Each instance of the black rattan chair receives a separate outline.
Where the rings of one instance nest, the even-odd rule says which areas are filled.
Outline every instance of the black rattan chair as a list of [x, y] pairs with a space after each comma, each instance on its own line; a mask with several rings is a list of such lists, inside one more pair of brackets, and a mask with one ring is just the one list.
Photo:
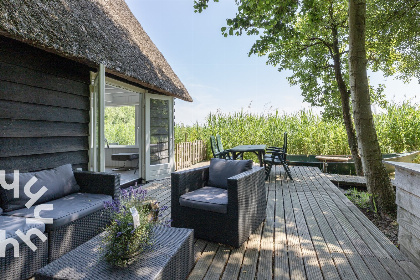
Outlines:
[[249, 170], [227, 179], [227, 204], [226, 213], [223, 213], [183, 206], [180, 203], [180, 197], [184, 194], [205, 188], [208, 184], [209, 176], [209, 166], [172, 173], [171, 178], [172, 189], [171, 200], [172, 227], [176, 227], [193, 228], [196, 239], [198, 238], [229, 245], [235, 247], [240, 247], [244, 241], [246, 241], [252, 232], [258, 228], [265, 218], [266, 214], [266, 192], [264, 180], [264, 169], [260, 167], [253, 167]]

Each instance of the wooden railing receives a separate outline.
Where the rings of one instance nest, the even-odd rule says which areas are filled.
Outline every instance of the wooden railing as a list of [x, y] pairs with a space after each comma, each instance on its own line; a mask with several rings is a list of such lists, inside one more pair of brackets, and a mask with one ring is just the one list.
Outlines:
[[203, 140], [198, 140], [193, 142], [183, 142], [175, 145], [175, 166], [176, 170], [187, 168], [206, 159], [206, 147]]

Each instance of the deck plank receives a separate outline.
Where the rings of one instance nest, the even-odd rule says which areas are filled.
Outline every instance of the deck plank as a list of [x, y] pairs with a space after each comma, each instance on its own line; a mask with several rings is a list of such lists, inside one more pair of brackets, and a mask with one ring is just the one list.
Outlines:
[[[274, 279], [284, 280], [285, 279], [290, 279], [290, 269], [288, 260], [287, 245], [287, 240], [285, 222], [285, 216], [283, 194], [283, 189], [282, 182], [278, 177], [275, 181], [276, 195], [275, 215], [274, 228], [275, 235], [274, 244], [274, 269], [273, 273]], [[276, 171], [277, 169], [280, 167], [276, 167]]]
[[254, 279], [256, 275], [258, 259], [259, 255], [260, 246], [263, 223], [250, 237], [246, 245], [246, 249], [241, 269], [239, 276], [239, 279]]
[[202, 279], [209, 280], [216, 280], [220, 279], [221, 271], [222, 273], [224, 269], [229, 257], [230, 253], [231, 250], [226, 246], [219, 246], [219, 247], [215, 256], [204, 278]]
[[244, 256], [245, 250], [245, 245], [242, 245], [240, 248], [234, 249], [231, 252], [229, 259], [222, 276], [222, 280], [238, 279], [242, 264]]
[[219, 246], [216, 243], [208, 242], [200, 257], [196, 263], [188, 278], [190, 280], [194, 280], [203, 279], [207, 272], [216, 254], [216, 252]]
[[266, 219], [264, 224], [262, 236], [261, 240], [260, 253], [258, 261], [257, 279], [265, 280], [266, 279], [272, 279], [273, 254], [274, 248], [274, 224], [276, 196], [275, 181], [273, 180], [266, 184], [267, 186], [267, 204]]

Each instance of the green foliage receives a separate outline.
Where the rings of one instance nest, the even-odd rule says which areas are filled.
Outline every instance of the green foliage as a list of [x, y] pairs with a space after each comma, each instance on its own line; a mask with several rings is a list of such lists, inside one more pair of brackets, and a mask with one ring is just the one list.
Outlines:
[[375, 115], [374, 118], [379, 142], [383, 152], [388, 153], [408, 151], [413, 151], [420, 148], [420, 106], [416, 104], [412, 104], [407, 101], [400, 104], [389, 104], [386, 108], [386, 112], [384, 113]]
[[[260, 35], [251, 49], [249, 55], [267, 56], [267, 64], [278, 67], [279, 71], [290, 70], [294, 73], [287, 79], [291, 85], [299, 85], [305, 101], [315, 106], [324, 107], [325, 118], [333, 118], [341, 116], [341, 103], [337, 80], [342, 75], [345, 86], [344, 91], [348, 91], [349, 78], [348, 69], [348, 0], [324, 1], [267, 0], [263, 1], [255, 0], [236, 0], [237, 12], [234, 17], [226, 20], [227, 26], [220, 28], [224, 37], [234, 35]], [[368, 57], [368, 67], [374, 71], [382, 70], [387, 75], [399, 74], [400, 78], [407, 81], [412, 77], [420, 78], [419, 66], [420, 62], [420, 16], [420, 1], [416, 0], [368, 0], [366, 45]], [[376, 89], [371, 85], [370, 89], [372, 100], [384, 106], [383, 85], [378, 85]], [[208, 7], [209, 0], [194, 0], [195, 11], [200, 13]]]
[[120, 145], [135, 145], [135, 106], [124, 106], [120, 107], [105, 107], [105, 137], [109, 143], [117, 143]]
[[[274, 114], [258, 115], [241, 112], [229, 114], [223, 114], [219, 112], [209, 115], [203, 125], [196, 124], [192, 126], [175, 125], [175, 143], [187, 141], [202, 140], [206, 141], [208, 158], [211, 158], [211, 150], [209, 141], [210, 135], [220, 134], [225, 148], [246, 144], [266, 144], [272, 146], [283, 146], [283, 133], [288, 131], [288, 154], [308, 154], [346, 155], [350, 153], [347, 142], [345, 127], [340, 119], [325, 119], [309, 111], [302, 110], [292, 114], [282, 114], [278, 112]], [[383, 113], [373, 115], [381, 148], [383, 153], [395, 153], [420, 149], [420, 105], [405, 102], [401, 104], [390, 104]]]
[[420, 73], [419, 69], [420, 61], [420, 24], [420, 1], [416, 0], [372, 0], [367, 2], [367, 17], [366, 36], [368, 39], [366, 43], [368, 52], [369, 66], [373, 71], [382, 70], [386, 76], [395, 75], [402, 80], [409, 81], [412, 76], [420, 80]]
[[[373, 205], [373, 210], [376, 214], [377, 213], [377, 209], [375, 200], [370, 193], [362, 191], [358, 191], [355, 187], [351, 189], [346, 194], [347, 198], [354, 204], [358, 206], [360, 208], [368, 209], [372, 207]], [[372, 199], [372, 205], [371, 202], [371, 197]]]

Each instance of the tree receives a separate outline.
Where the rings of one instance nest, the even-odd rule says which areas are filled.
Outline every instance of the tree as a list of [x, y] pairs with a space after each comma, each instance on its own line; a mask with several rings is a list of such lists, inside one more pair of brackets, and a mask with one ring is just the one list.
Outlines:
[[358, 136], [357, 138], [367, 183], [368, 191], [373, 194], [378, 206], [380, 212], [390, 212], [395, 211], [396, 207], [395, 200], [395, 194], [389, 178], [382, 161], [381, 152], [373, 120], [369, 91], [369, 87], [367, 75], [367, 64], [365, 40], [366, 28], [366, 0], [349, 0], [349, 68], [351, 93], [356, 131]]
[[[299, 85], [305, 101], [315, 106], [324, 106], [324, 116], [331, 118], [342, 117], [346, 130], [349, 147], [356, 166], [356, 174], [363, 175], [362, 165], [358, 151], [357, 142], [350, 109], [350, 93], [348, 83], [347, 50], [347, 4], [346, 0], [338, 1], [304, 1], [300, 3], [294, 0], [282, 1], [271, 0], [269, 1], [237, 1], [238, 11], [235, 18], [227, 20], [228, 29], [224, 26], [221, 31], [226, 35], [240, 35], [244, 32], [249, 35], [254, 35], [262, 33], [250, 50], [249, 54], [268, 55], [267, 63], [279, 67], [279, 71], [286, 69], [293, 70], [293, 75], [287, 79], [293, 85]], [[208, 5], [208, 0], [195, 1], [195, 7], [198, 12], [202, 12]]]
[[[223, 36], [247, 34], [260, 36], [251, 49], [249, 54], [268, 55], [267, 63], [279, 67], [279, 71], [289, 69], [293, 71], [293, 75], [287, 79], [291, 84], [300, 86], [304, 100], [315, 106], [324, 106], [324, 116], [331, 118], [342, 116], [346, 129], [349, 146], [352, 156], [355, 160], [357, 174], [362, 175], [362, 166], [358, 152], [357, 142], [351, 114], [348, 68], [348, 0], [323, 1], [269, 0], [263, 1], [251, 0], [247, 1], [237, 0], [238, 12], [234, 18], [226, 20], [228, 27], [222, 27]], [[374, 70], [382, 70], [388, 76], [399, 72], [401, 78], [406, 80], [410, 77], [415, 76], [420, 77], [418, 70], [420, 55], [418, 40], [420, 23], [419, 16], [419, 0], [370, 0], [370, 6], [369, 39], [367, 43], [368, 59], [370, 68]], [[382, 89], [380, 85], [375, 92], [370, 86], [370, 95], [374, 101], [383, 101]], [[208, 7], [209, 0], [196, 0], [194, 6], [197, 12], [201, 12]], [[399, 29], [394, 26], [403, 27]]]

